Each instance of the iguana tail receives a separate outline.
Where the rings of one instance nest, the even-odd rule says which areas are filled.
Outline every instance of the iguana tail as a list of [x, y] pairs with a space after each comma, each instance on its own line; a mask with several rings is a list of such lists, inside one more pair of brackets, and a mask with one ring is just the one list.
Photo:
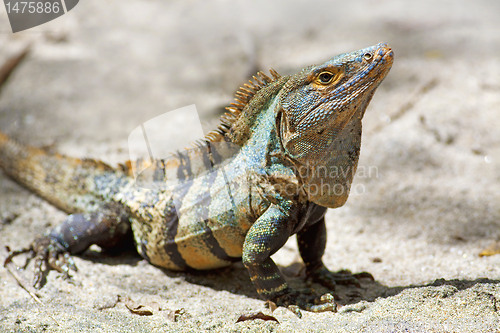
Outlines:
[[114, 169], [102, 162], [92, 160], [73, 158], [57, 154], [51, 154], [42, 149], [21, 145], [0, 131], [0, 167], [6, 175], [62, 210], [68, 213], [80, 212], [78, 200], [86, 201], [91, 200], [87, 197], [92, 193], [93, 182], [88, 181], [93, 176], [107, 172], [116, 172]]

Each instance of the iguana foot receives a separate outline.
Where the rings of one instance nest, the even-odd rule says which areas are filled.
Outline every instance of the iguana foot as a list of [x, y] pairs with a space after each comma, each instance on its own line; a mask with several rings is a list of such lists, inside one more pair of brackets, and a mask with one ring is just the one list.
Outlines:
[[323, 265], [313, 269], [308, 268], [306, 272], [309, 281], [318, 283], [331, 290], [335, 290], [335, 287], [337, 284], [342, 285], [353, 285], [357, 287], [361, 287], [359, 279], [364, 278], [374, 280], [373, 276], [369, 272], [364, 272], [353, 274], [347, 270], [340, 271], [335, 273], [331, 272]]
[[291, 289], [287, 289], [285, 293], [271, 300], [279, 306], [283, 306], [288, 308], [298, 315], [300, 318], [300, 311], [294, 310], [292, 306], [296, 306], [304, 310], [314, 312], [336, 312], [337, 308], [337, 304], [335, 303], [335, 299], [333, 295], [329, 293], [323, 295], [319, 297], [314, 295], [305, 294]]
[[69, 272], [70, 270], [77, 271], [77, 268], [71, 256], [64, 246], [49, 236], [43, 236], [36, 239], [28, 248], [16, 251], [9, 251], [9, 255], [4, 262], [4, 266], [8, 264], [16, 256], [29, 252], [30, 256], [25, 263], [24, 268], [26, 267], [31, 259], [35, 258], [34, 279], [33, 284], [36, 289], [40, 289], [45, 285], [47, 275], [51, 268], [64, 274], [68, 278], [70, 277]]

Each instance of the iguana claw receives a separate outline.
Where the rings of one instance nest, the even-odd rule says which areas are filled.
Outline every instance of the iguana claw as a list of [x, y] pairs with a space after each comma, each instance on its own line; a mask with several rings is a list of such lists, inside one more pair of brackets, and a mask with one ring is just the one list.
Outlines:
[[335, 285], [353, 285], [359, 288], [361, 287], [359, 280], [363, 278], [368, 278], [374, 280], [373, 276], [369, 272], [364, 272], [353, 274], [349, 270], [344, 270], [334, 273], [329, 271], [324, 265], [320, 267], [315, 269], [308, 269], [306, 273], [308, 278], [308, 283], [314, 282], [318, 283], [331, 290], [335, 290]]
[[337, 306], [334, 295], [330, 293], [325, 294], [319, 297], [314, 295], [308, 295], [289, 289], [286, 293], [280, 296], [274, 298], [274, 302], [279, 306], [287, 307], [290, 311], [294, 312], [298, 317], [302, 317], [299, 308], [307, 311], [316, 312], [337, 312]]
[[34, 273], [33, 284], [36, 289], [40, 289], [45, 285], [47, 275], [51, 268], [64, 274], [68, 278], [70, 277], [69, 272], [70, 270], [77, 271], [77, 268], [71, 256], [64, 246], [48, 236], [43, 236], [38, 238], [27, 248], [15, 251], [9, 251], [9, 254], [4, 263], [6, 266], [15, 257], [21, 254], [29, 252], [31, 256], [27, 258], [24, 268], [28, 265], [31, 259], [35, 258]]

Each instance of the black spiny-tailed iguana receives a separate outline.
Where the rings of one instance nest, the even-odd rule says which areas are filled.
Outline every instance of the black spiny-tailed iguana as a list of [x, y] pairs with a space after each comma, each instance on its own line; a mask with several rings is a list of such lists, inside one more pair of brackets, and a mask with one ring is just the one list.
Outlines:
[[[41, 288], [51, 267], [67, 274], [75, 266], [69, 255], [82, 252], [92, 244], [110, 248], [132, 233], [138, 252], [152, 264], [174, 270], [218, 268], [242, 259], [260, 296], [282, 305], [294, 304], [308, 310], [319, 311], [330, 308], [328, 304], [318, 304], [313, 297], [302, 295], [289, 287], [270, 256], [284, 245], [291, 235], [296, 234], [300, 253], [305, 263], [308, 278], [333, 290], [337, 279], [346, 279], [328, 271], [322, 261], [326, 240], [324, 215], [327, 209], [340, 207], [346, 202], [360, 151], [362, 117], [376, 89], [388, 73], [393, 62], [393, 50], [383, 43], [354, 52], [339, 55], [321, 64], [307, 67], [295, 75], [282, 77], [271, 69], [272, 78], [261, 73], [237, 92], [235, 101], [222, 118], [222, 123], [217, 131], [212, 132], [195, 148], [163, 160], [154, 161], [150, 167], [155, 184], [166, 184], [173, 179], [175, 186], [139, 187], [131, 175], [131, 164], [113, 168], [99, 161], [71, 158], [19, 145], [0, 132], [0, 165], [6, 174], [61, 209], [70, 214], [64, 222], [44, 236], [35, 240], [29, 249], [36, 258], [35, 271], [35, 286]], [[7, 258], [7, 262], [20, 251], [15, 251]]]

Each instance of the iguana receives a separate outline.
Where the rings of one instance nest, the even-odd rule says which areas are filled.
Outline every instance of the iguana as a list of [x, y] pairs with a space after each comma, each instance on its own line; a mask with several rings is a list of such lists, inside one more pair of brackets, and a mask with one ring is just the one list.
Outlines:
[[307, 277], [331, 289], [335, 287], [336, 282], [354, 282], [354, 277], [331, 273], [322, 262], [326, 242], [325, 213], [328, 208], [339, 208], [346, 202], [360, 152], [363, 115], [376, 89], [389, 72], [393, 62], [393, 52], [387, 44], [381, 43], [368, 48], [336, 56], [322, 64], [310, 66], [291, 76], [281, 76], [272, 69], [270, 77], [261, 72], [236, 93], [236, 100], [221, 119], [221, 125], [193, 149], [150, 163], [149, 174], [153, 183], [166, 186], [138, 186], [131, 172], [133, 162], [113, 168], [100, 161], [72, 158], [21, 145], [0, 132], [0, 164], [4, 173], [70, 215], [58, 226], [45, 235], [36, 239], [28, 249], [11, 252], [6, 262], [19, 253], [29, 251], [36, 258], [34, 286], [41, 289], [51, 268], [67, 274], [76, 268], [70, 255], [84, 252], [92, 243], [108, 248], [133, 237], [138, 253], [154, 265], [177, 271], [192, 269], [205, 270], [229, 265], [233, 262], [242, 260], [259, 295], [280, 305], [297, 305], [306, 310], [321, 311], [330, 308], [314, 297], [305, 295], [291, 289], [270, 256], [283, 246], [291, 235], [296, 234], [300, 253], [305, 264]]

